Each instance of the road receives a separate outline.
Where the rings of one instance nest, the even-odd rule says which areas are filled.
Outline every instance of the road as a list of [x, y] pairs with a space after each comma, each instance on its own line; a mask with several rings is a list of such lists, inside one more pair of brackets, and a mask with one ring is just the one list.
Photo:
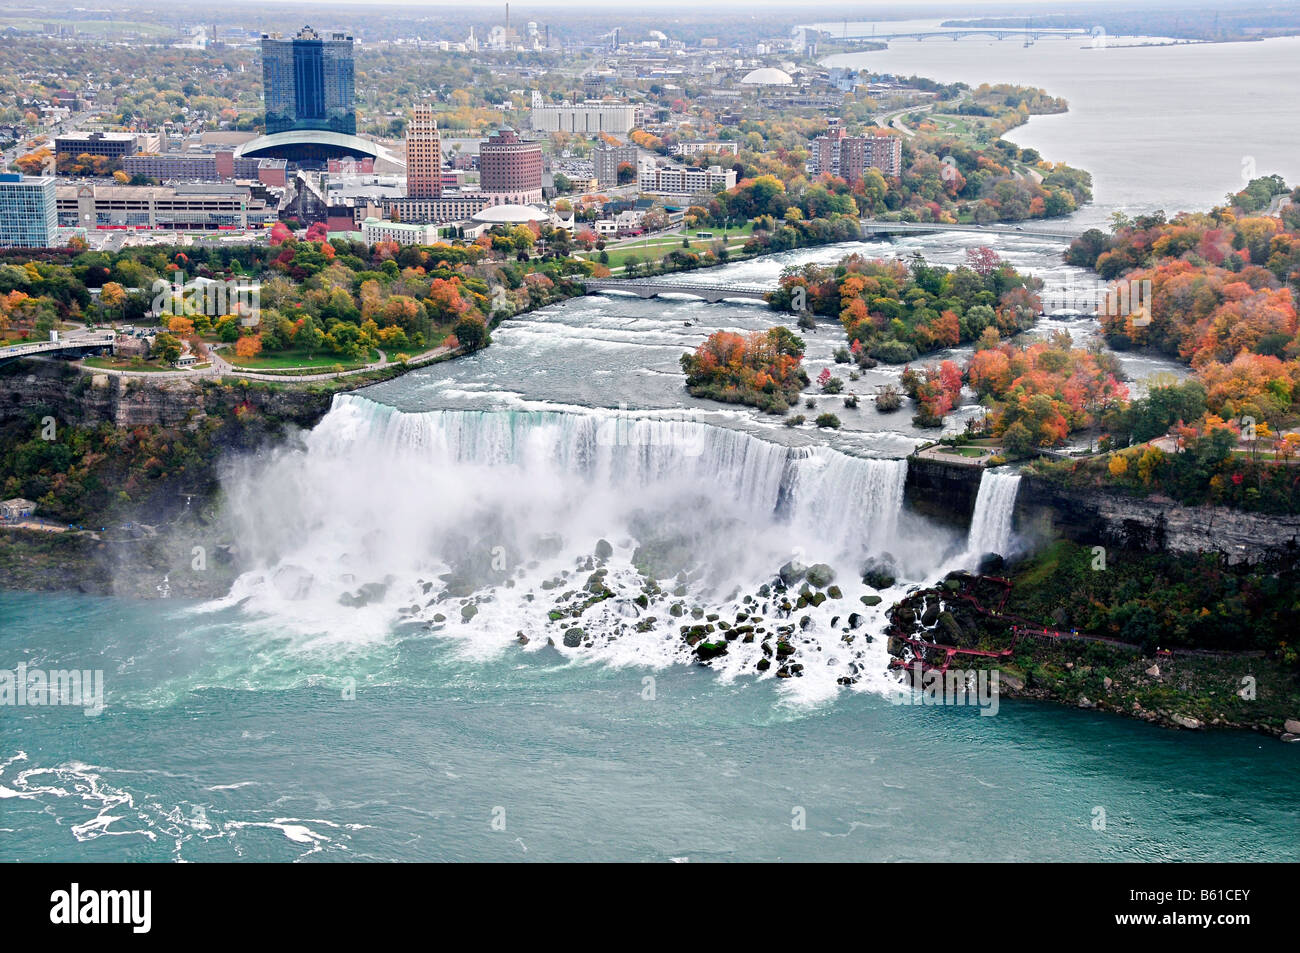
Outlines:
[[910, 138], [916, 133], [902, 123], [902, 116], [914, 113], [922, 113], [930, 111], [936, 106], [935, 102], [920, 106], [911, 106], [890, 111], [873, 118], [877, 125], [886, 123]]

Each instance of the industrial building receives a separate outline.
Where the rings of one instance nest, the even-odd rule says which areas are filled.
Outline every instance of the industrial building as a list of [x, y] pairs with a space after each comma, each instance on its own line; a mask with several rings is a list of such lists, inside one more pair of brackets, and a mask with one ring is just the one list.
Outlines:
[[636, 124], [636, 104], [600, 101], [591, 101], [576, 104], [567, 102], [557, 104], [546, 102], [538, 91], [533, 91], [532, 98], [531, 125], [534, 130], [546, 132], [564, 131], [588, 135], [604, 132], [619, 135], [626, 135]]
[[122, 170], [129, 175], [140, 175], [161, 180], [174, 180], [205, 182], [219, 182], [240, 179], [258, 181], [265, 185], [283, 188], [286, 183], [287, 162], [283, 159], [236, 157], [233, 150], [210, 154], [197, 154], [134, 155], [122, 158]]

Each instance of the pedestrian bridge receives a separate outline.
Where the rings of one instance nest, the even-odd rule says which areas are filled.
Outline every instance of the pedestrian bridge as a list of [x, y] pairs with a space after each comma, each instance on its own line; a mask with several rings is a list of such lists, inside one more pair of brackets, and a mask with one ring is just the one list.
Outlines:
[[654, 298], [664, 294], [678, 294], [694, 296], [713, 303], [734, 299], [766, 302], [766, 296], [776, 289], [731, 284], [679, 283], [649, 279], [588, 279], [584, 282], [587, 294], [607, 293], [611, 292], [635, 295], [644, 299]]
[[864, 235], [913, 232], [929, 232], [946, 231], [1018, 236], [1069, 242], [1081, 236], [1082, 231], [1061, 228], [999, 224], [979, 225], [884, 221], [865, 219], [861, 223]]
[[115, 337], [115, 331], [83, 332], [51, 341], [30, 342], [22, 344], [0, 347], [0, 365], [16, 359], [53, 354], [64, 356], [80, 357], [92, 353], [100, 353], [112, 347]]

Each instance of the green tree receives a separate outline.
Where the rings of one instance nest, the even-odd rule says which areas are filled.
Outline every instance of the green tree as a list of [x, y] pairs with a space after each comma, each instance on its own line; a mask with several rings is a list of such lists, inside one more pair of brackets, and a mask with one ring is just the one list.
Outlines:
[[1016, 456], [1023, 456], [1029, 454], [1033, 447], [1033, 437], [1029, 429], [1017, 420], [1007, 428], [1002, 437], [1003, 447], [1007, 452]]
[[486, 324], [481, 317], [474, 315], [465, 315], [454, 327], [453, 332], [462, 347], [467, 351], [474, 351], [487, 346], [490, 342], [490, 337]]
[[155, 356], [161, 358], [165, 363], [172, 364], [178, 359], [181, 353], [181, 342], [170, 333], [162, 332], [155, 337], [151, 353]]

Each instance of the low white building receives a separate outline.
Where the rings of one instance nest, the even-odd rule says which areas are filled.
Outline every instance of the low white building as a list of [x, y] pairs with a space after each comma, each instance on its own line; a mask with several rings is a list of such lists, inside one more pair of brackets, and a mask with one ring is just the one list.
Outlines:
[[439, 236], [439, 227], [433, 223], [398, 222], [368, 217], [362, 223], [362, 231], [365, 244], [372, 245], [381, 242], [395, 242], [400, 245], [427, 245], [437, 243]]
[[603, 237], [631, 234], [641, 229], [645, 212], [640, 210], [625, 210], [611, 217], [598, 220], [594, 223], [596, 234]]
[[733, 155], [737, 154], [737, 143], [732, 141], [692, 141], [677, 143], [673, 148], [674, 155], [688, 158], [704, 153], [728, 154]]

